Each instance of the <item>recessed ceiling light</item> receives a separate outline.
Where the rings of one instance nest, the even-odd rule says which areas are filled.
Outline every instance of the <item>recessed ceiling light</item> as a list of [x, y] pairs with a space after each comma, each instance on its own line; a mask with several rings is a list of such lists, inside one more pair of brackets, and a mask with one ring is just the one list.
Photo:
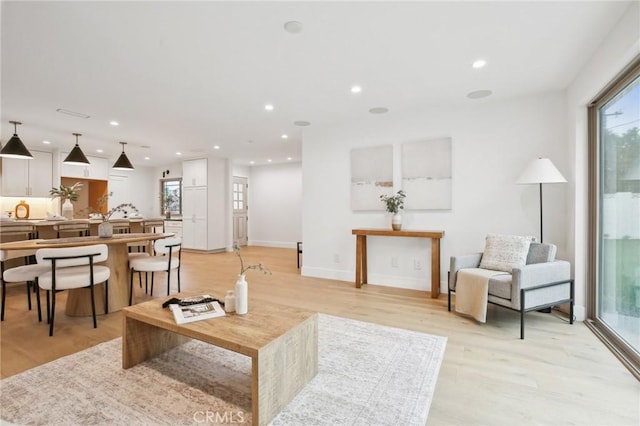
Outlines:
[[287, 157], [287, 160], [290, 161], [292, 160], [292, 157]]
[[295, 21], [289, 21], [284, 24], [284, 28], [288, 33], [293, 34], [297, 34], [301, 32], [303, 28], [303, 26], [301, 22]]
[[146, 156], [148, 157], [144, 157], [144, 160], [150, 160], [150, 157]]
[[281, 137], [283, 139], [288, 139], [288, 135], [286, 134], [282, 134]]
[[264, 107], [264, 109], [268, 111], [272, 111], [274, 110], [274, 106], [271, 104], [266, 104]]
[[176, 152], [176, 155], [181, 156], [182, 154], [182, 152]]
[[491, 95], [493, 91], [489, 90], [478, 90], [468, 93], [466, 96], [471, 99], [478, 99], [487, 97]]
[[487, 64], [486, 60], [481, 59], [477, 59], [479, 60], [474, 61], [472, 65], [472, 66], [474, 69], [478, 69], [482, 68]]
[[354, 86], [352, 86], [350, 90], [351, 90], [352, 93], [359, 93], [363, 90], [362, 89], [360, 86], [356, 85]]
[[51, 142], [47, 140], [43, 140], [42, 143], [48, 145], [51, 143]]
[[248, 163], [252, 164], [256, 163], [252, 160]]
[[116, 121], [113, 120], [108, 123], [112, 126], [119, 126], [119, 123]]
[[309, 126], [311, 123], [307, 121], [296, 121], [293, 123], [295, 126], [304, 127]]
[[218, 145], [216, 145], [214, 146], [213, 147], [214, 150], [219, 150], [220, 148], [220, 146]]
[[271, 163], [272, 161], [272, 159], [267, 159], [267, 162]]
[[103, 149], [97, 149], [96, 152], [101, 153], [103, 153]]
[[389, 110], [388, 108], [382, 107], [375, 107], [370, 109], [369, 108], [369, 112], [373, 114], [383, 114], [388, 112]]

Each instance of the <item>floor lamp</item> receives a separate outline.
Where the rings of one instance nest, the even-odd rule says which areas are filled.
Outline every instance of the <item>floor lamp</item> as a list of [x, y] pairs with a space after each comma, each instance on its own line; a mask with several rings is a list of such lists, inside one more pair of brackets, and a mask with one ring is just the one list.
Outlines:
[[543, 183], [566, 183], [567, 181], [549, 159], [545, 158], [538, 158], [529, 164], [525, 170], [522, 173], [516, 182], [518, 184], [539, 184], [540, 210], [540, 242], [543, 243], [543, 209], [542, 186]]

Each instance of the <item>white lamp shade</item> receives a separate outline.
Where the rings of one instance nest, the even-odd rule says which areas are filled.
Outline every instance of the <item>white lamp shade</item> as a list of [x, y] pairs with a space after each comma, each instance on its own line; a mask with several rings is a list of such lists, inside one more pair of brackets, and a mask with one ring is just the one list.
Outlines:
[[551, 183], [566, 183], [567, 181], [549, 159], [545, 158], [538, 158], [529, 164], [516, 181], [517, 184], [528, 184]]

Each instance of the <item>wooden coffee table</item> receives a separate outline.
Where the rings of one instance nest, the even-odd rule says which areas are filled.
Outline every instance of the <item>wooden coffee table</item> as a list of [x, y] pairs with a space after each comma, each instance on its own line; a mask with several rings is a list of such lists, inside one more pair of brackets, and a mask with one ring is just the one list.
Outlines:
[[[122, 366], [126, 369], [188, 341], [192, 338], [251, 357], [252, 363], [252, 417], [254, 425], [267, 425], [318, 372], [318, 316], [315, 312], [269, 303], [260, 304], [252, 299], [247, 315], [228, 314], [222, 317], [180, 325], [176, 324], [169, 308], [161, 308], [166, 297], [123, 308], [123, 345]], [[171, 296], [181, 298], [189, 295], [179, 294]]]

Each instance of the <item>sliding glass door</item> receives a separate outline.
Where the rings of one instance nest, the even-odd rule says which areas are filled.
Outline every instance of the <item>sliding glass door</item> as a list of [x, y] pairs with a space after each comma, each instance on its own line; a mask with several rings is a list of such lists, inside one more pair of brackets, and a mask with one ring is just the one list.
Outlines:
[[592, 127], [592, 159], [591, 167], [598, 169], [592, 175], [592, 228], [595, 234], [591, 244], [595, 267], [592, 272], [594, 300], [592, 304], [594, 308], [590, 314], [592, 321], [620, 354], [637, 364], [640, 353], [640, 67], [636, 66], [610, 88], [593, 106], [590, 116]]

